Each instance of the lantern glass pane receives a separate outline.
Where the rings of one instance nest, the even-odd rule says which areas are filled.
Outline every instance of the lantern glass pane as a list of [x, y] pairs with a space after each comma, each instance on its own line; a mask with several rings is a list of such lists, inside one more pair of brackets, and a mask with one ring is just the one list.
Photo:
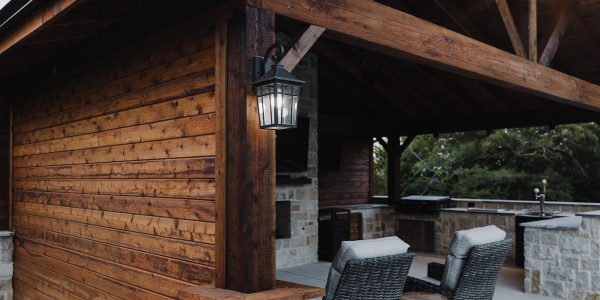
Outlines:
[[297, 126], [297, 122], [298, 100], [298, 95], [297, 97], [296, 95], [292, 97], [293, 101], [292, 106], [292, 110], [293, 114], [292, 119], [292, 124], [293, 126]]
[[282, 99], [283, 99], [282, 108], [281, 113], [282, 111], [282, 124], [287, 125], [291, 125], [291, 121], [292, 113], [291, 108], [292, 110], [292, 102], [291, 95], [287, 94], [283, 94]]
[[258, 99], [258, 109], [260, 126], [262, 127], [265, 125], [264, 114], [264, 101], [265, 97], [263, 96], [259, 96]]
[[268, 99], [268, 109], [265, 114], [265, 126], [269, 126], [273, 124], [273, 118], [275, 101], [274, 100], [274, 95], [272, 92], [273, 89], [271, 85], [269, 88], [269, 93], [264, 96]]

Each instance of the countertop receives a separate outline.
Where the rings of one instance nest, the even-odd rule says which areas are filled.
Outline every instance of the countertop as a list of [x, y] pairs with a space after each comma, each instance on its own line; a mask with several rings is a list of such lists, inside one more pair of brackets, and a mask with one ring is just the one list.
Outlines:
[[518, 210], [496, 209], [490, 209], [478, 208], [474, 207], [472, 208], [447, 208], [441, 209], [441, 212], [467, 213], [480, 214], [490, 214], [511, 215], [516, 215], [524, 213], [524, 210]]
[[548, 229], [571, 230], [576, 230], [581, 228], [582, 222], [582, 216], [570, 216], [568, 217], [563, 217], [544, 220], [522, 223], [521, 226], [529, 228], [540, 228]]

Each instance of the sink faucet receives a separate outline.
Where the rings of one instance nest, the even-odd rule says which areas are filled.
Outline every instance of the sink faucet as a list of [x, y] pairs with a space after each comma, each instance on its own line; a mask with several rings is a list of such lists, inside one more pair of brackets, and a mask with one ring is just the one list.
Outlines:
[[542, 180], [543, 186], [543, 193], [540, 193], [539, 187], [534, 189], [535, 198], [538, 202], [539, 200], [540, 210], [540, 216], [542, 216], [542, 218], [545, 214], [544, 210], [544, 206], [546, 190], [547, 180], [545, 179]]

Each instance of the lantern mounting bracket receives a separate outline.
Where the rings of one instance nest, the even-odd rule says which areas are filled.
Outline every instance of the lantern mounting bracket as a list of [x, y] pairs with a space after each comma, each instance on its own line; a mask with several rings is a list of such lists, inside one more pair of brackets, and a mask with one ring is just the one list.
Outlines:
[[[274, 43], [266, 50], [263, 57], [258, 56], [252, 57], [252, 64], [253, 68], [252, 81], [255, 81], [267, 72], [269, 72], [273, 66], [280, 62], [284, 55], [285, 51], [284, 46], [280, 43]], [[274, 50], [278, 50], [279, 52], [269, 58], [269, 54]]]

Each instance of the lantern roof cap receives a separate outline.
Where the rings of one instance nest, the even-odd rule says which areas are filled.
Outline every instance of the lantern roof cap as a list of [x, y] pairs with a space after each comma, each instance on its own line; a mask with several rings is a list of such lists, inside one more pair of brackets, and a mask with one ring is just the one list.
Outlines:
[[289, 72], [280, 64], [276, 64], [276, 67], [272, 68], [267, 72], [252, 83], [255, 87], [256, 86], [276, 81], [281, 82], [289, 83], [297, 85], [301, 85], [305, 83], [305, 81], [299, 79], [295, 76]]

